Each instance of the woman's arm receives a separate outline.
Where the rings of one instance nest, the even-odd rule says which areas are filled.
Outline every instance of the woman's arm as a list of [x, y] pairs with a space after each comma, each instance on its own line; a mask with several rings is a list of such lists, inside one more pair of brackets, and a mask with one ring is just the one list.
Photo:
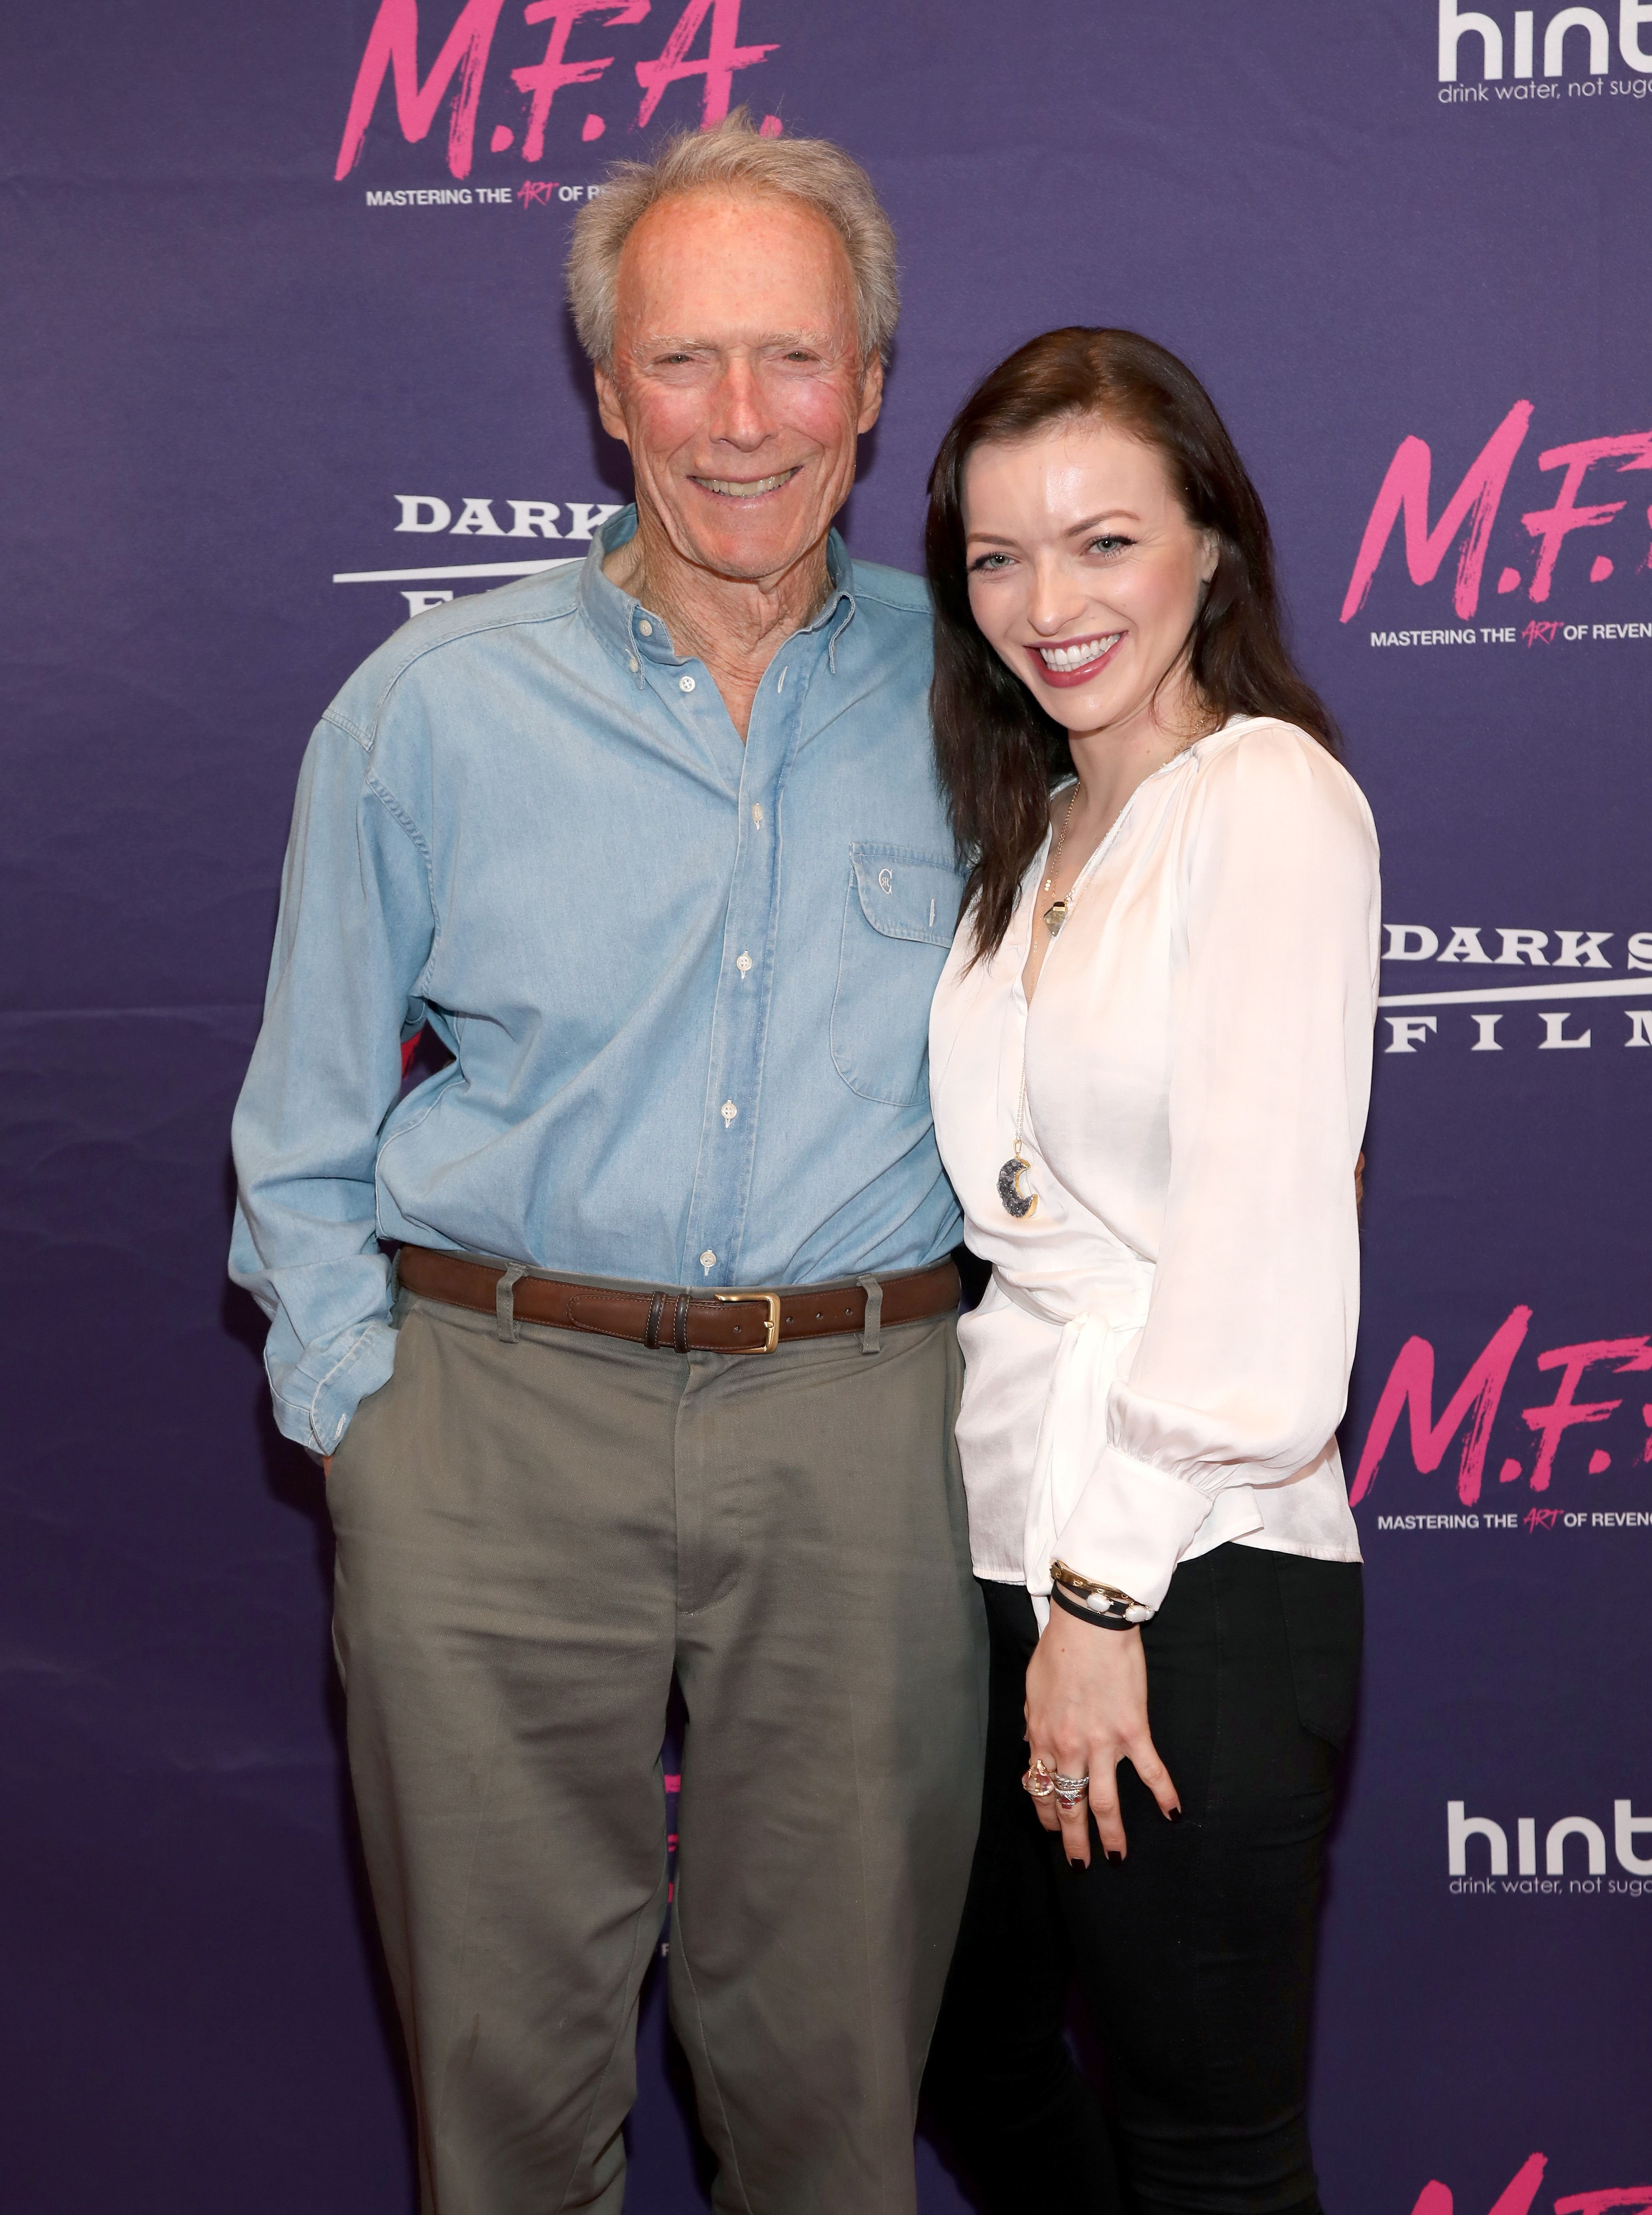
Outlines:
[[[1129, 1376], [1108, 1392], [1104, 1450], [1056, 1541], [1057, 1557], [1084, 1578], [1121, 1589], [1150, 1611], [1161, 1603], [1178, 1559], [1227, 1485], [1292, 1477], [1324, 1451], [1343, 1412], [1358, 1317], [1358, 1242], [1354, 1172], [1367, 1106], [1378, 956], [1379, 887], [1376, 840], [1358, 790], [1312, 742], [1282, 724], [1251, 729], [1204, 770], [1182, 856], [1187, 947], [1169, 1105], [1171, 1169], [1150, 1311]], [[1127, 1753], [1168, 1813], [1175, 1797], [1148, 1738], [1139, 1633], [1076, 1622], [1058, 1608], [1029, 1672], [1028, 1728], [1033, 1749], [1071, 1775], [1083, 1741], [1103, 1846], [1123, 1851], [1112, 1766]], [[1070, 1856], [1086, 1860], [1078, 1845], [1083, 1807], [1067, 1823]]]
[[1108, 1392], [1105, 1450], [1057, 1539], [1056, 1554], [1076, 1569], [1156, 1609], [1180, 1555], [1225, 1487], [1293, 1476], [1325, 1450], [1343, 1414], [1359, 1315], [1359, 1250], [1354, 1175], [1368, 1101], [1376, 991], [1379, 893], [1375, 835], [1357, 788], [1311, 739], [1281, 724], [1249, 731], [1205, 770], [1182, 855], [1187, 946], [1169, 1100], [1170, 1172], [1149, 1314], [1128, 1376]]

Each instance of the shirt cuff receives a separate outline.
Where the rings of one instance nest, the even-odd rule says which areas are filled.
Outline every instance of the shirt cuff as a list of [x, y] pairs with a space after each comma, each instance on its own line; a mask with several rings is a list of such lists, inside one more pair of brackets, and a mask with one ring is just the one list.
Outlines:
[[387, 1321], [374, 1318], [346, 1341], [330, 1341], [325, 1346], [307, 1347], [298, 1363], [284, 1366], [267, 1362], [275, 1420], [280, 1432], [319, 1459], [335, 1453], [359, 1402], [389, 1381], [394, 1367], [396, 1333]]
[[1122, 1590], [1140, 1604], [1156, 1611], [1161, 1604], [1180, 1557], [1205, 1523], [1212, 1507], [1212, 1499], [1182, 1481], [1111, 1445], [1103, 1452], [1070, 1517], [1057, 1534], [1054, 1554], [1078, 1574]]

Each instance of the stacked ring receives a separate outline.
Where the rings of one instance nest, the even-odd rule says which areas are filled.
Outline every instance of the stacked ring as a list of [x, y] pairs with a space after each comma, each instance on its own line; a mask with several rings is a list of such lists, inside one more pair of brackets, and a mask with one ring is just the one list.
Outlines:
[[1053, 1780], [1053, 1789], [1059, 1807], [1069, 1813], [1084, 1803], [1090, 1781], [1088, 1773], [1079, 1777], [1069, 1777], [1057, 1772]]

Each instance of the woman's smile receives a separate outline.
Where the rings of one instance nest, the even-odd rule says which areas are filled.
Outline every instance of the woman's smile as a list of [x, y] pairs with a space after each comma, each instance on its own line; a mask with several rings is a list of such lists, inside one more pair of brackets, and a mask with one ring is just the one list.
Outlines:
[[1050, 643], [1035, 641], [1026, 649], [1037, 680], [1065, 689], [1088, 683], [1109, 664], [1126, 634], [1121, 630]]

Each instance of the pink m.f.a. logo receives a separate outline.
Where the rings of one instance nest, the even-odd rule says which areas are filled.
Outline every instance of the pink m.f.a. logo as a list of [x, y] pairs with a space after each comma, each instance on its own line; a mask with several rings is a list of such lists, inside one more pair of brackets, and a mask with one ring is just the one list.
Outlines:
[[[356, 77], [335, 168], [335, 180], [347, 175], [361, 156], [370, 123], [389, 78], [400, 131], [409, 144], [425, 139], [445, 99], [451, 97], [446, 165], [455, 179], [467, 177], [472, 166], [478, 109], [506, 0], [465, 0], [424, 77], [419, 76], [419, 0], [381, 0]], [[734, 75], [778, 51], [776, 44], [740, 44], [740, 0], [686, 0], [657, 55], [636, 61], [633, 71], [642, 94], [636, 123], [646, 128], [672, 83], [698, 79], [703, 89], [701, 127], [712, 127], [729, 113]], [[527, 0], [522, 17], [527, 27], [546, 26], [546, 44], [538, 59], [509, 71], [510, 80], [528, 101], [520, 153], [531, 163], [543, 158], [547, 124], [556, 94], [568, 87], [599, 83], [617, 58], [613, 53], [569, 58], [569, 39], [586, 17], [605, 30], [641, 24], [651, 13], [651, 0]], [[489, 149], [501, 152], [514, 144], [515, 128], [501, 123], [494, 128]], [[587, 139], [602, 132], [601, 120], [591, 117], [583, 134]], [[776, 135], [779, 122], [769, 117], [765, 135]], [[703, 33], [705, 52], [692, 52]]]
[[[1455, 1490], [1463, 1506], [1472, 1507], [1480, 1500], [1489, 1443], [1514, 1362], [1526, 1339], [1533, 1310], [1521, 1304], [1512, 1310], [1464, 1376], [1437, 1419], [1433, 1415], [1436, 1357], [1431, 1341], [1415, 1335], [1402, 1346], [1379, 1396], [1349, 1493], [1354, 1506], [1367, 1496], [1403, 1418], [1408, 1423], [1411, 1458], [1420, 1474], [1438, 1470], [1453, 1441], [1461, 1437]], [[1512, 1484], [1526, 1474], [1534, 1494], [1550, 1490], [1560, 1444], [1572, 1431], [1606, 1423], [1624, 1404], [1624, 1396], [1592, 1400], [1579, 1399], [1580, 1390], [1589, 1370], [1605, 1368], [1616, 1377], [1652, 1372], [1652, 1335], [1559, 1345], [1538, 1354], [1534, 1366], [1545, 1377], [1557, 1372], [1553, 1397], [1520, 1410], [1521, 1422], [1538, 1444], [1529, 1472], [1520, 1458], [1507, 1457], [1496, 1471], [1499, 1484]], [[1652, 1463], [1652, 1402], [1642, 1408], [1648, 1434], [1641, 1449], [1642, 1463]], [[1590, 1474], [1601, 1475], [1611, 1465], [1612, 1454], [1600, 1448], [1590, 1457]]]
[[[1407, 570], [1414, 585], [1432, 583], [1450, 549], [1460, 541], [1452, 600], [1459, 618], [1469, 620], [1477, 611], [1490, 539], [1511, 470], [1529, 430], [1534, 404], [1524, 399], [1513, 405], [1472, 463], [1432, 527], [1428, 522], [1433, 458], [1428, 443], [1413, 434], [1403, 439], [1391, 459], [1364, 530], [1340, 616], [1345, 624], [1363, 607], [1397, 524], [1401, 525]], [[1547, 449], [1537, 457], [1539, 470], [1563, 472], [1551, 506], [1522, 513], [1521, 524], [1538, 547], [1528, 595], [1535, 604], [1548, 600], [1561, 548], [1571, 533], [1603, 527], [1620, 513], [1626, 500], [1581, 504], [1578, 496], [1591, 468], [1616, 460], [1619, 472], [1652, 469], [1652, 431], [1582, 440]], [[1514, 592], [1526, 580], [1512, 566], [1497, 578], [1499, 593]], [[1593, 565], [1590, 581], [1601, 582], [1613, 572], [1612, 558], [1601, 555]]]
[[[1652, 2215], [1652, 2185], [1641, 2184], [1571, 2194], [1554, 2200], [1553, 2215]], [[1493, 2205], [1489, 2215], [1530, 2215], [1547, 2165], [1547, 2156], [1536, 2151], [1528, 2157]], [[1415, 2204], [1411, 2215], [1454, 2215], [1453, 2199], [1450, 2187], [1435, 2179], [1424, 2186]]]

